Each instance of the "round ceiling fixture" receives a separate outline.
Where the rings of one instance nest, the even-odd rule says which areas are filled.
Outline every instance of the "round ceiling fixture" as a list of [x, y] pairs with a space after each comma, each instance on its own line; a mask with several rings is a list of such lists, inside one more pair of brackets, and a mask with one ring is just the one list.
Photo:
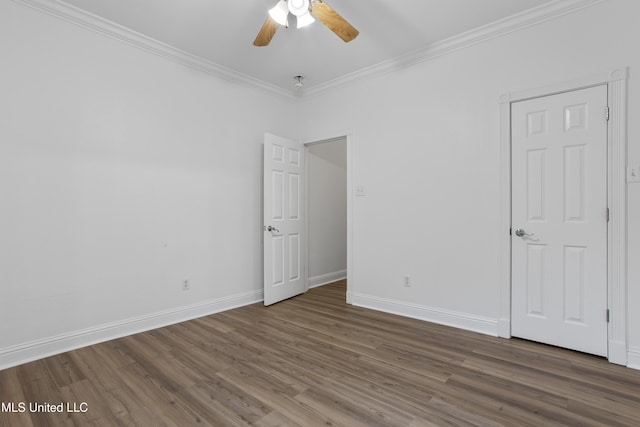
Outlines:
[[291, 13], [297, 16], [301, 16], [309, 12], [309, 0], [288, 0], [288, 8]]

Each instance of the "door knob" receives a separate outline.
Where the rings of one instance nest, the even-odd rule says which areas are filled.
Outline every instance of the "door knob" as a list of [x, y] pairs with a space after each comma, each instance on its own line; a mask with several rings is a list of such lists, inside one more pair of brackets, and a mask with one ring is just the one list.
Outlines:
[[272, 232], [278, 232], [280, 231], [276, 228], [270, 225], [267, 227], [267, 231]]
[[521, 237], [531, 237], [535, 235], [533, 233], [529, 234], [523, 229], [521, 228], [519, 228], [515, 230], [515, 232], [516, 236]]

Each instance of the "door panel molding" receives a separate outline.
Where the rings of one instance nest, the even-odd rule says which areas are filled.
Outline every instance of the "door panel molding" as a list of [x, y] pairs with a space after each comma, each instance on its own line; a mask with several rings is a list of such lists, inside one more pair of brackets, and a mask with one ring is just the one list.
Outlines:
[[626, 118], [628, 67], [618, 67], [598, 74], [539, 88], [528, 89], [505, 93], [500, 96], [500, 118], [501, 122], [500, 139], [500, 190], [501, 194], [500, 207], [500, 297], [498, 327], [498, 336], [506, 338], [511, 337], [511, 199], [511, 103], [600, 85], [607, 85], [610, 116], [608, 127], [608, 189], [608, 204], [610, 211], [608, 227], [608, 305], [611, 315], [608, 327], [608, 358], [611, 363], [627, 365], [628, 355], [626, 332], [626, 296], [627, 292], [626, 273]]

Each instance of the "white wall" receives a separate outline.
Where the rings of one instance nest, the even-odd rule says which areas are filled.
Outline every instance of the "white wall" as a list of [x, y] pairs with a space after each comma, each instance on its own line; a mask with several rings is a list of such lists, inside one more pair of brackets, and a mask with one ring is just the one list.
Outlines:
[[[540, 87], [596, 74], [621, 66], [630, 66], [628, 114], [628, 159], [630, 164], [640, 164], [639, 88], [634, 79], [640, 67], [640, 52], [638, 48], [640, 3], [634, 0], [610, 0], [572, 14], [493, 39], [375, 79], [366, 79], [336, 91], [302, 100], [300, 134], [306, 136], [346, 128], [353, 129], [353, 186], [365, 185], [368, 196], [353, 199], [354, 232], [353, 291], [357, 303], [496, 334], [499, 311], [499, 238], [500, 192], [500, 135], [499, 96], [506, 92]], [[628, 189], [628, 327], [630, 363], [640, 364], [640, 184], [629, 184]], [[413, 287], [403, 287], [403, 277], [411, 274]]]
[[[0, 1], [0, 197], [0, 368], [64, 348], [251, 301], [262, 299], [262, 144], [264, 131], [288, 135], [283, 120], [292, 101], [228, 83], [7, 0]], [[191, 282], [191, 291], [181, 291], [181, 281], [187, 277]]]
[[346, 137], [341, 139], [312, 145], [308, 147], [308, 198], [309, 210], [308, 214], [309, 226], [308, 242], [309, 246], [309, 266], [308, 270], [310, 286], [328, 283], [346, 277], [347, 261], [347, 186], [346, 153]]

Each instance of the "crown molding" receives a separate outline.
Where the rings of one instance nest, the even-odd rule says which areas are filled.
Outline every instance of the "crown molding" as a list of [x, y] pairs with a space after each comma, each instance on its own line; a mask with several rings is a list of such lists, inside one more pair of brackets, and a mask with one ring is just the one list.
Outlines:
[[323, 93], [356, 81], [377, 77], [475, 45], [495, 38], [575, 12], [608, 0], [557, 0], [435, 43], [408, 53], [353, 72], [324, 83], [306, 88], [303, 93], [298, 94], [202, 58], [156, 40], [59, 0], [11, 0], [15, 2], [83, 27], [95, 32], [128, 44], [150, 53], [233, 83], [260, 89], [267, 92], [292, 99], [303, 98]]
[[83, 10], [59, 0], [12, 0], [16, 2], [54, 17], [59, 18], [105, 36], [128, 44], [144, 51], [233, 83], [256, 88], [281, 96], [292, 98], [292, 93], [279, 87], [221, 65], [212, 62], [169, 45]]
[[378, 77], [423, 62], [481, 43], [560, 17], [608, 0], [557, 0], [551, 2], [454, 36], [408, 53], [353, 72], [324, 83], [305, 89], [305, 96], [320, 94], [355, 81]]

